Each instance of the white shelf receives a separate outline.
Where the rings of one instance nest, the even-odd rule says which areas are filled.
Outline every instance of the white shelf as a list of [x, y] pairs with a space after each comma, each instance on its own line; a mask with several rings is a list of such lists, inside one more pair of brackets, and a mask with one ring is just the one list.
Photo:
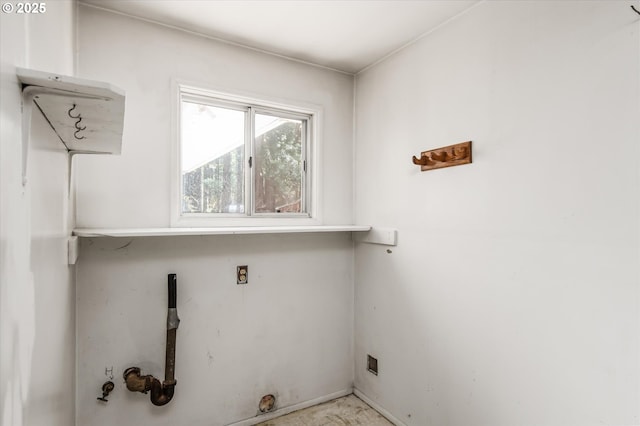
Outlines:
[[23, 100], [23, 183], [26, 183], [32, 108], [34, 104], [42, 113], [70, 154], [121, 154], [125, 104], [125, 96], [122, 90], [107, 83], [99, 82], [26, 69], [17, 68], [17, 77], [22, 84]]
[[353, 225], [332, 225], [322, 226], [317, 225], [313, 226], [293, 226], [237, 227], [197, 228], [124, 228], [120, 229], [102, 228], [80, 228], [73, 231], [74, 235], [80, 237], [153, 237], [162, 236], [166, 237], [173, 236], [224, 235], [259, 234], [290, 233], [315, 233], [338, 232], [366, 232], [371, 230], [371, 226]]

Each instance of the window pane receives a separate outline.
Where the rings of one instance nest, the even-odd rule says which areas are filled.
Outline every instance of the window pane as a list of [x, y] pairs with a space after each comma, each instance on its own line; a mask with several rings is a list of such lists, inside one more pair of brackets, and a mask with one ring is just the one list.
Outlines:
[[302, 146], [304, 126], [304, 120], [284, 118], [270, 115], [255, 114], [255, 213], [299, 213], [304, 211], [302, 200], [303, 179]]
[[245, 112], [186, 101], [181, 102], [181, 145], [182, 213], [244, 213], [244, 126]]

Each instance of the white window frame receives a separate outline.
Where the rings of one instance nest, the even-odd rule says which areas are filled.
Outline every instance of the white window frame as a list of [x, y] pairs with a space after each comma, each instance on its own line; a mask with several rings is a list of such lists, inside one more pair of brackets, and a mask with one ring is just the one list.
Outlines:
[[[243, 92], [223, 90], [200, 84], [174, 80], [172, 90], [174, 97], [172, 104], [172, 167], [171, 190], [171, 227], [220, 227], [265, 226], [304, 226], [321, 225], [320, 208], [320, 171], [321, 147], [322, 108], [316, 105], [295, 101], [291, 101], [250, 94]], [[250, 173], [245, 173], [245, 213], [183, 213], [181, 205], [182, 179], [181, 172], [180, 117], [183, 94], [185, 98], [197, 99], [213, 105], [225, 107], [224, 102], [237, 106], [239, 104], [251, 106], [248, 113], [276, 113], [293, 118], [309, 118], [306, 133], [307, 140], [303, 147], [303, 155], [306, 159], [306, 172], [303, 176], [305, 213], [261, 213], [250, 215], [254, 200], [253, 183], [255, 167], [251, 168]], [[247, 168], [249, 157], [254, 155], [249, 151], [250, 147], [245, 144], [245, 166]], [[252, 120], [246, 120], [249, 138], [253, 138], [251, 126]]]

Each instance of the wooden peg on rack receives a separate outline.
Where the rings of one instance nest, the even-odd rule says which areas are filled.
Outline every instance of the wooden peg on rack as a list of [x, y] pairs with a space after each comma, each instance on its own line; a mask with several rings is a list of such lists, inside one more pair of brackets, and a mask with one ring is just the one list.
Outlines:
[[428, 156], [423, 153], [419, 159], [415, 156], [412, 157], [413, 164], [422, 166], [433, 165], [435, 164], [435, 162], [431, 160]]
[[457, 144], [432, 150], [422, 152], [420, 158], [413, 156], [412, 158], [413, 164], [421, 166], [421, 171], [425, 171], [435, 169], [471, 163], [472, 159], [471, 141], [468, 141]]

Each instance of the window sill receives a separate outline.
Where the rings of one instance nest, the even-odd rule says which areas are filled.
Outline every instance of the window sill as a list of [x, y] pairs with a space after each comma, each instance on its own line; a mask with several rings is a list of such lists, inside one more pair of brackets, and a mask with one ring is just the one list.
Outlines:
[[193, 228], [79, 228], [74, 230], [73, 234], [78, 237], [88, 238], [89, 237], [153, 237], [223, 235], [260, 234], [309, 233], [342, 232], [367, 232], [371, 230], [371, 226], [357, 225], [314, 225], [312, 226], [270, 226], [240, 227]]

